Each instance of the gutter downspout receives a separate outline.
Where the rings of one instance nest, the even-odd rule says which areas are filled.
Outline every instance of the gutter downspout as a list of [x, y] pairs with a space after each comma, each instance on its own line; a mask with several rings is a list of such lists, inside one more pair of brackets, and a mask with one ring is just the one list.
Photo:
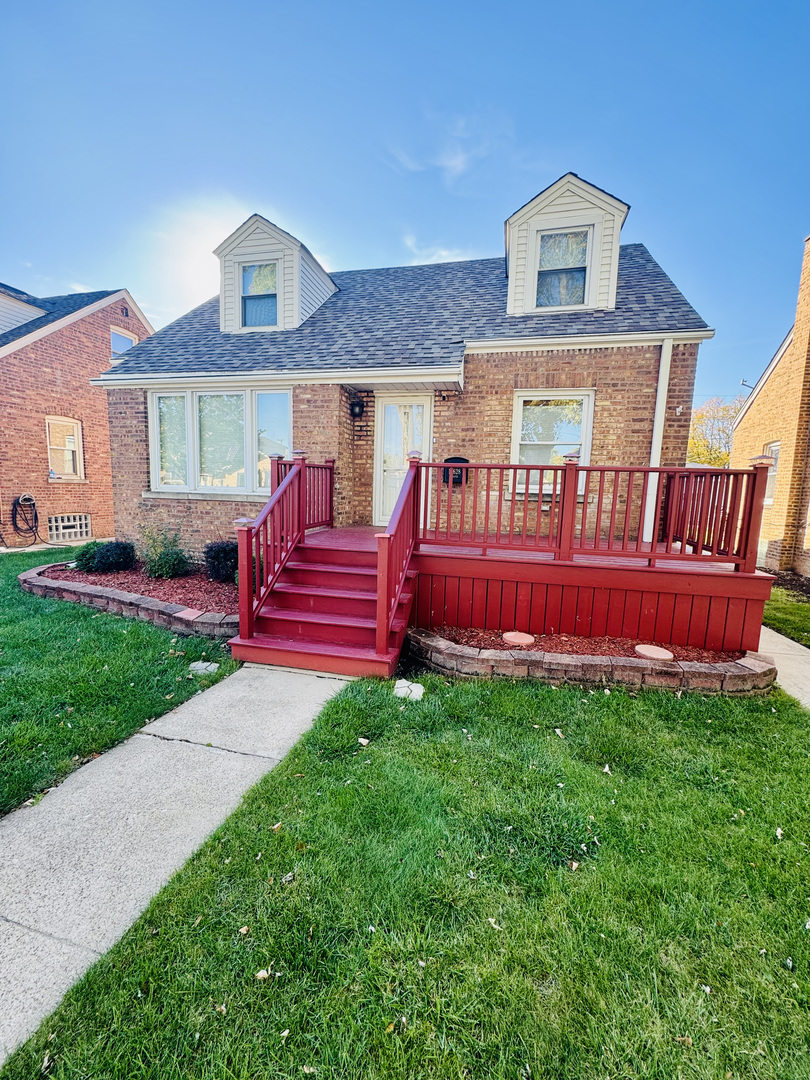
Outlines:
[[[669, 386], [673, 343], [673, 337], [663, 339], [661, 347], [652, 436], [651, 454], [649, 464], [652, 469], [660, 467]], [[654, 523], [656, 505], [660, 480], [660, 475], [658, 482], [648, 488], [644, 514], [643, 535], [644, 542], [651, 542]]]

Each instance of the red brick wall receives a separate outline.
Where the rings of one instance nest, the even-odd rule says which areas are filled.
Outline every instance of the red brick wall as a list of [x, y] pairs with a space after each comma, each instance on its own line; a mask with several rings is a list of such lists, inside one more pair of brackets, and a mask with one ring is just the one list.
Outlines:
[[[15, 534], [11, 524], [12, 499], [27, 492], [36, 500], [40, 535], [47, 540], [49, 515], [90, 513], [93, 534], [99, 538], [114, 535], [111, 462], [106, 391], [89, 385], [89, 381], [109, 368], [111, 325], [128, 330], [142, 340], [150, 334], [124, 299], [112, 303], [0, 359], [0, 384], [4, 437], [0, 451], [0, 532], [8, 545], [17, 546], [32, 542]], [[84, 481], [50, 481], [45, 416], [63, 416], [82, 422]]]
[[[473, 461], [509, 462], [514, 389], [596, 388], [592, 459], [593, 464], [647, 465], [649, 461], [660, 352], [658, 345], [627, 348], [474, 355], [465, 360], [465, 390], [460, 393], [435, 393], [432, 459], [461, 455]], [[109, 392], [116, 488], [115, 509], [118, 534], [137, 539], [139, 526], [147, 522], [180, 530], [182, 543], [198, 553], [209, 540], [231, 535], [235, 517], [254, 517], [264, 500], [215, 500], [207, 497], [143, 498], [141, 493], [149, 488], [145, 391], [113, 390]], [[375, 400], [373, 392], [358, 393], [341, 386], [321, 384], [293, 387], [293, 437], [296, 449], [304, 450], [312, 463], [335, 457], [335, 523], [339, 525], [372, 523]], [[663, 450], [663, 465], [682, 465], [685, 461], [697, 351], [696, 344], [674, 348]], [[364, 416], [352, 419], [349, 406], [358, 399], [364, 402]]]

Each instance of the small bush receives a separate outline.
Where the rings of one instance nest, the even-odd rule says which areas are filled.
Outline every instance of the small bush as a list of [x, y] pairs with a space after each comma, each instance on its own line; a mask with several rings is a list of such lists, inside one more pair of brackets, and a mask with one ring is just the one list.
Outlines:
[[155, 529], [147, 526], [141, 529], [143, 542], [140, 554], [147, 574], [153, 578], [172, 578], [186, 575], [191, 570], [191, 560], [179, 545], [179, 533], [161, 529]]
[[95, 560], [97, 551], [102, 545], [97, 541], [91, 541], [81, 548], [77, 554], [75, 560], [76, 568], [84, 572], [93, 572], [95, 569]]
[[204, 556], [207, 573], [210, 579], [219, 582], [235, 582], [238, 566], [238, 545], [236, 541], [222, 540], [208, 543], [204, 550]]
[[112, 541], [100, 545], [95, 553], [95, 560], [94, 571], [98, 573], [124, 571], [132, 569], [135, 565], [136, 557], [134, 544], [126, 541]]

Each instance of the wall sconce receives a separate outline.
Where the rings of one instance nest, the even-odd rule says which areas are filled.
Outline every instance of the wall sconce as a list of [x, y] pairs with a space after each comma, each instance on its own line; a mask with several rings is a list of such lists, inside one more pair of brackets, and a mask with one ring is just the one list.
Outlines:
[[350, 402], [350, 413], [353, 419], [359, 419], [364, 415], [365, 402], [361, 399]]

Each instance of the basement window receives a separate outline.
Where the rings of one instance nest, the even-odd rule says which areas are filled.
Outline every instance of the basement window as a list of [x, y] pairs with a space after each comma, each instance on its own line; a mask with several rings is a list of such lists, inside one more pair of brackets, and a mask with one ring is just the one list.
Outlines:
[[89, 514], [63, 514], [48, 517], [48, 541], [54, 543], [88, 539], [92, 536], [91, 523], [91, 518]]

